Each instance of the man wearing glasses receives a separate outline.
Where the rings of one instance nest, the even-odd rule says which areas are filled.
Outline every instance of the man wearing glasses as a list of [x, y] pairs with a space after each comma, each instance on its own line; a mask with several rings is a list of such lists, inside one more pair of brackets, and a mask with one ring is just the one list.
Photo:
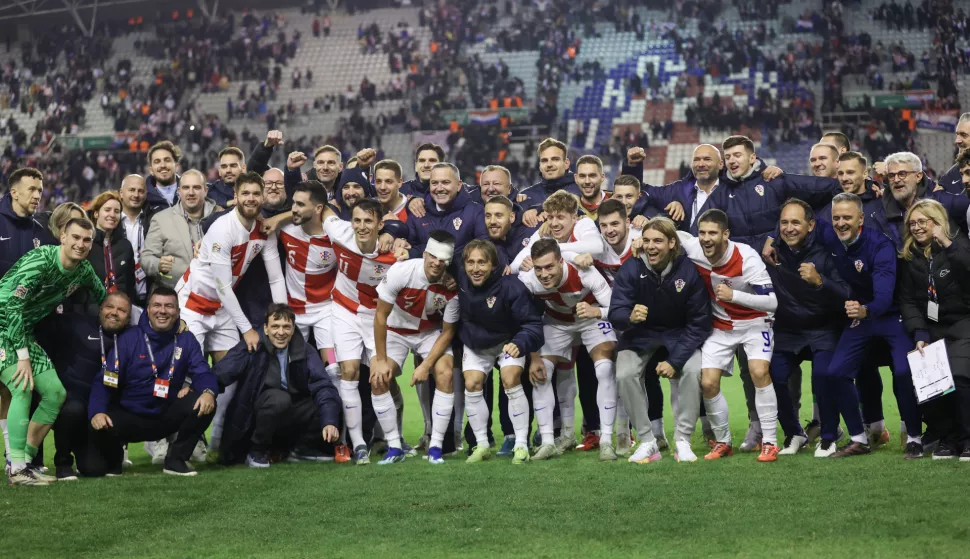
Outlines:
[[918, 156], [910, 152], [897, 152], [886, 158], [887, 180], [891, 195], [881, 197], [886, 220], [891, 225], [889, 235], [898, 251], [902, 246], [903, 230], [905, 226], [903, 220], [907, 210], [918, 200], [928, 198], [938, 201], [945, 207], [953, 225], [963, 231], [967, 231], [967, 212], [970, 200], [965, 194], [954, 194], [944, 191], [934, 191], [934, 182], [925, 176], [921, 161]]

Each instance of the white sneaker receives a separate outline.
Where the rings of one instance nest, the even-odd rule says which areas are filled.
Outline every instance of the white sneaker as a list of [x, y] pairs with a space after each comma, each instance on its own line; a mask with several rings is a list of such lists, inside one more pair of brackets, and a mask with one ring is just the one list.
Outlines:
[[834, 442], [830, 441], [821, 441], [817, 444], [814, 456], [817, 458], [825, 458], [830, 457], [837, 452], [837, 446]]
[[201, 463], [205, 463], [207, 458], [207, 449], [205, 443], [200, 439], [197, 443], [189, 460], [190, 462]]
[[156, 441], [145, 441], [144, 444], [144, 452], [150, 456], [154, 456], [154, 453], [156, 445]]
[[699, 458], [694, 454], [688, 441], [683, 441], [679, 440], [675, 442], [676, 449], [674, 455], [676, 462], [696, 462]]
[[122, 464], [123, 468], [131, 467], [133, 464], [131, 460], [129, 458], [129, 453], [127, 445], [124, 447], [123, 456], [123, 460]]
[[628, 462], [632, 463], [643, 464], [654, 462], [661, 460], [662, 456], [657, 445], [656, 441], [648, 443], [641, 441], [637, 447], [635, 452], [628, 458]]
[[157, 441], [152, 456], [152, 465], [163, 465], [168, 452], [169, 444], [166, 438]]
[[801, 449], [807, 445], [809, 439], [805, 436], [799, 435], [793, 435], [791, 438], [779, 453], [781, 455], [793, 455], [798, 453]]

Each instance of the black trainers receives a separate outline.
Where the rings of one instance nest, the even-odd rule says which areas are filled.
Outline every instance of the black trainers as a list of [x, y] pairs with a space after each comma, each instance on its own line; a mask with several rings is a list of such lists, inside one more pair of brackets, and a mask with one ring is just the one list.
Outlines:
[[960, 454], [959, 459], [960, 462], [970, 462], [970, 445], [969, 445], [964, 448], [964, 449], [962, 453]]
[[310, 447], [301, 446], [292, 450], [288, 456], [287, 461], [292, 462], [308, 461], [319, 462], [326, 462], [335, 460], [333, 455], [327, 455], [321, 450]]
[[75, 472], [73, 466], [69, 465], [60, 465], [56, 467], [55, 472], [57, 481], [75, 481], [79, 479]]
[[197, 472], [185, 461], [172, 458], [165, 458], [163, 473], [171, 475], [182, 476], [196, 476]]
[[861, 455], [871, 454], [871, 449], [870, 445], [861, 443], [854, 441], [849, 441], [851, 442], [840, 449], [831, 456], [833, 458], [840, 458]]
[[942, 460], [955, 459], [958, 457], [959, 453], [956, 447], [948, 443], [941, 442], [933, 452], [932, 457], [933, 460]]
[[924, 456], [923, 451], [924, 453], [923, 445], [919, 443], [913, 442], [907, 442], [904, 453], [904, 459], [909, 460], [914, 460], [923, 458]]

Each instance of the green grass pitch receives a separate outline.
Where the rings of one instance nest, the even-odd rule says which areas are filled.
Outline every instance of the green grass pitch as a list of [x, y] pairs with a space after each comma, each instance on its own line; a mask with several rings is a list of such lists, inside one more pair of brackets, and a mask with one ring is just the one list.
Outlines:
[[[660, 463], [640, 466], [625, 462], [599, 463], [597, 453], [571, 453], [551, 461], [514, 467], [504, 458], [467, 466], [460, 457], [436, 467], [416, 458], [390, 467], [323, 464], [275, 464], [268, 470], [201, 466], [197, 478], [165, 477], [136, 444], [131, 446], [134, 465], [123, 477], [65, 483], [40, 488], [1, 488], [0, 493], [0, 537], [4, 557], [460, 557], [695, 557], [718, 556], [767, 557], [966, 557], [970, 535], [970, 463], [931, 461], [905, 462], [898, 446], [898, 418], [887, 375], [884, 401], [893, 443], [869, 456], [839, 461], [814, 459], [809, 452], [768, 464], [757, 463], [753, 454], [742, 454], [714, 463], [677, 464], [668, 451]], [[739, 378], [725, 379], [723, 386], [730, 403], [735, 440], [740, 442], [747, 424]], [[405, 437], [416, 443], [422, 422], [413, 389], [406, 389]], [[50, 466], [54, 446], [49, 436], [45, 453]], [[694, 450], [700, 455], [707, 447], [695, 436]], [[809, 414], [810, 397], [806, 397], [802, 418]], [[666, 424], [671, 431], [668, 400]], [[811, 394], [806, 374], [805, 394]]]

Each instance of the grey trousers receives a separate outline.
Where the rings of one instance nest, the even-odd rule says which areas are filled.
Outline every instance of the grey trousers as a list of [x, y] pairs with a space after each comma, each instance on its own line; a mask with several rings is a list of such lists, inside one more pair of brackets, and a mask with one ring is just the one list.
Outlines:
[[[648, 402], [643, 380], [644, 368], [656, 350], [645, 351], [623, 350], [618, 353], [616, 364], [616, 370], [618, 394], [641, 440], [649, 442], [655, 439], [648, 413]], [[676, 402], [674, 409], [676, 424], [674, 440], [690, 441], [698, 420], [701, 398], [701, 353], [698, 349], [690, 358], [684, 366], [670, 381], [671, 400]], [[645, 374], [656, 374], [650, 371]]]

